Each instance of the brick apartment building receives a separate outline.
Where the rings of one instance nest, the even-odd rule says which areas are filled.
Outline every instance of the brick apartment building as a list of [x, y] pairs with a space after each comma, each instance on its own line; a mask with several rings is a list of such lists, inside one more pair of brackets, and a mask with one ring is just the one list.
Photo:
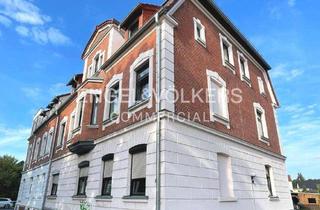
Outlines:
[[161, 6], [140, 3], [121, 23], [114, 19], [105, 21], [96, 27], [82, 54], [84, 65], [83, 72], [74, 76], [67, 84], [71, 89], [70, 93], [55, 97], [45, 109], [41, 109], [33, 119], [32, 133], [28, 141], [28, 151], [17, 202], [17, 209], [77, 209], [158, 210], [209, 210], [213, 209], [274, 210], [293, 210], [284, 157], [282, 153], [277, 127], [276, 110], [279, 106], [269, 76], [270, 67], [248, 41], [211, 0], [167, 0]]

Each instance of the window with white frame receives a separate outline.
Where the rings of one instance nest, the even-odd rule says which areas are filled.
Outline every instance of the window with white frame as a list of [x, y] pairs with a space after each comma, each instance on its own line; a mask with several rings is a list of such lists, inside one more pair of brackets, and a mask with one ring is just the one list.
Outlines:
[[212, 72], [214, 71], [207, 70], [208, 90], [209, 95], [210, 115], [210, 119], [213, 121], [217, 121], [221, 122], [225, 124], [228, 124], [229, 120], [228, 101], [226, 82], [221, 78], [217, 72]]
[[109, 155], [105, 155], [102, 159], [103, 163], [103, 175], [102, 186], [101, 195], [104, 196], [111, 196], [112, 182], [113, 163], [114, 155], [112, 154], [107, 154]]
[[[154, 50], [152, 49], [145, 52], [141, 53], [137, 59], [136, 59], [130, 67], [130, 71], [129, 92], [129, 107], [131, 107], [138, 104], [144, 104], [140, 102], [145, 102], [149, 101], [150, 102], [145, 104], [149, 107], [149, 109], [152, 105], [152, 96], [151, 98], [152, 89], [153, 73], [152, 75], [153, 69], [153, 61], [152, 61]], [[139, 108], [143, 107], [145, 106], [142, 106]]]
[[136, 88], [135, 101], [138, 102], [143, 101], [149, 98], [150, 94], [149, 83], [149, 61], [146, 61], [146, 62], [136, 69]]
[[35, 148], [33, 156], [33, 160], [37, 160], [39, 155], [40, 143], [41, 139], [39, 138], [38, 138], [35, 145]]
[[122, 78], [122, 74], [118, 74], [113, 76], [113, 77], [109, 82], [106, 87], [105, 94], [105, 98], [104, 117], [104, 121], [114, 120], [114, 119], [118, 117], [120, 113], [121, 101], [122, 93], [121, 95]]
[[77, 195], [86, 195], [86, 190], [88, 177], [89, 171], [89, 163], [88, 161], [84, 161], [79, 164], [79, 175], [78, 184]]
[[68, 140], [72, 140], [71, 139], [73, 136], [73, 131], [75, 128], [75, 123], [76, 113], [77, 112], [73, 111], [70, 116], [69, 129], [68, 136]]
[[51, 192], [51, 196], [57, 196], [58, 185], [59, 179], [59, 174], [53, 174], [52, 177], [52, 181]]
[[83, 97], [78, 101], [77, 106], [77, 124], [76, 122], [77, 128], [80, 128], [82, 124], [83, 115], [83, 111], [84, 107], [85, 97]]
[[229, 42], [227, 38], [221, 34], [220, 35], [220, 41], [221, 49], [222, 59], [223, 65], [228, 67], [232, 67], [232, 71], [234, 67], [233, 51], [231, 42]]
[[264, 82], [261, 77], [257, 77], [259, 89], [260, 94], [265, 95], [266, 94], [264, 84]]
[[50, 152], [51, 146], [53, 139], [54, 132], [54, 128], [51, 128], [48, 134], [47, 141], [46, 149], [45, 150], [45, 154], [49, 154]]
[[265, 165], [265, 171], [266, 175], [267, 185], [269, 196], [270, 197], [274, 197], [276, 196], [275, 191], [276, 193], [275, 188], [273, 175], [273, 171], [271, 166], [269, 165]]
[[147, 145], [143, 144], [142, 145], [138, 145], [130, 149], [129, 152], [131, 155], [131, 170], [130, 189], [130, 196], [145, 196], [146, 192], [146, 146]]
[[220, 195], [220, 199], [224, 200], [227, 199], [232, 199], [235, 197], [234, 192], [233, 180], [232, 169], [231, 159], [230, 156], [227, 155], [222, 153], [218, 153], [217, 156], [218, 165], [219, 181]]
[[47, 137], [47, 131], [43, 136], [42, 138], [41, 149], [40, 155], [41, 157], [45, 155], [47, 143], [47, 139], [48, 135]]
[[60, 123], [59, 130], [59, 134], [57, 143], [57, 147], [63, 146], [62, 145], [64, 141], [65, 134], [66, 128], [66, 119], [65, 119]]
[[194, 34], [195, 40], [196, 40], [202, 44], [202, 45], [206, 46], [205, 28], [202, 24], [200, 20], [196, 18], [192, 18], [194, 19]]
[[97, 124], [97, 120], [98, 108], [100, 100], [100, 95], [96, 94], [95, 94], [93, 95], [92, 96], [92, 101], [91, 114], [90, 123], [91, 125], [95, 125]]
[[269, 136], [268, 137], [268, 132], [266, 120], [266, 116], [265, 111], [261, 105], [257, 103], [254, 103], [254, 109], [256, 120], [256, 122], [258, 134], [259, 139], [263, 141], [268, 140]]
[[248, 65], [248, 61], [244, 55], [240, 52], [238, 50], [238, 59], [240, 71], [241, 80], [245, 81], [249, 83], [250, 83], [250, 74]]

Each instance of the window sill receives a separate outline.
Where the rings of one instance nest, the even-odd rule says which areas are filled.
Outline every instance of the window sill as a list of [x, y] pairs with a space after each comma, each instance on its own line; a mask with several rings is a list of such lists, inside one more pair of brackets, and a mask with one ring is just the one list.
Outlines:
[[219, 202], [236, 202], [239, 200], [235, 197], [220, 197], [219, 200]]
[[270, 142], [268, 138], [264, 137], [260, 137], [259, 140], [264, 143], [268, 145], [269, 146], [270, 146]]
[[96, 124], [94, 125], [93, 123], [92, 125], [88, 125], [86, 126], [90, 129], [98, 129], [99, 127], [100, 126]]
[[55, 195], [51, 195], [47, 196], [47, 199], [50, 200], [56, 200], [57, 198], [57, 196]]
[[269, 200], [272, 201], [280, 201], [280, 198], [277, 196], [269, 196]]
[[118, 119], [119, 115], [118, 114], [110, 118], [103, 121], [103, 125], [106, 125], [116, 121]]
[[113, 197], [114, 196], [108, 195], [98, 195], [100, 196], [96, 196], [95, 199], [98, 201], [111, 201]]
[[72, 131], [72, 134], [74, 134], [80, 131], [81, 129], [81, 127], [79, 127], [75, 129]]
[[135, 202], [144, 203], [148, 202], [149, 197], [147, 196], [123, 196], [122, 198], [124, 202]]
[[224, 66], [230, 70], [234, 75], [236, 74], [235, 70], [235, 66], [229, 62], [228, 61], [224, 61]]
[[251, 80], [247, 77], [248, 76], [242, 75], [242, 81], [244, 81], [249, 87], [253, 86], [251, 84]]
[[85, 199], [88, 197], [85, 195], [76, 195], [72, 196], [72, 199], [75, 200], [80, 200]]
[[230, 120], [224, 117], [217, 114], [213, 113], [212, 117], [212, 121], [214, 122], [218, 122], [224, 125], [229, 129], [230, 129]]
[[206, 48], [206, 42], [202, 39], [199, 37], [195, 39], [195, 40], [205, 48]]
[[149, 102], [150, 98], [150, 97], [146, 99], [145, 100], [136, 102], [136, 103], [128, 108], [129, 111], [132, 111], [142, 106], [147, 104]]

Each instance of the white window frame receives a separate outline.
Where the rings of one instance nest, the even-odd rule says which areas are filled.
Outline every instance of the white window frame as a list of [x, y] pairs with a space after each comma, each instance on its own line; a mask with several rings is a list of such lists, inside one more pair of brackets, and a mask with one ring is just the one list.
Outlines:
[[120, 111], [122, 99], [122, 85], [123, 73], [119, 74], [117, 74], [113, 76], [106, 86], [105, 91], [105, 99], [104, 112], [103, 119], [104, 123], [106, 121], [112, 120], [109, 118], [110, 112], [110, 102], [109, 104], [111, 89], [115, 84], [119, 83], [119, 96], [118, 111], [119, 109], [118, 117], [115, 119], [114, 120], [118, 122], [119, 122], [119, 118], [121, 110]]
[[45, 154], [48, 155], [49, 155], [51, 151], [49, 150], [51, 150], [51, 146], [54, 139], [54, 127], [51, 127], [48, 133], [47, 140], [47, 145], [45, 150]]
[[[98, 115], [99, 107], [101, 100], [101, 95], [99, 94], [91, 94], [90, 97], [91, 104], [90, 113], [90, 120], [89, 124], [90, 124], [89, 126], [93, 127], [98, 126]], [[93, 99], [95, 98], [96, 101], [97, 98], [98, 96], [97, 108], [96, 106], [97, 111], [94, 116], [91, 115], [95, 114], [93, 112], [93, 106], [95, 106], [95, 102]], [[92, 117], [94, 117], [95, 121], [95, 123], [92, 123]]]
[[[193, 18], [194, 22], [194, 36], [195, 40], [199, 42], [199, 43], [205, 47], [206, 47], [206, 36], [204, 24], [203, 26], [201, 22], [198, 18], [193, 17], [195, 18]], [[200, 28], [200, 35], [199, 37], [197, 29], [198, 25]]]
[[[216, 72], [207, 69], [208, 94], [209, 98], [210, 114], [210, 120], [214, 122], [216, 121], [223, 124], [229, 129], [230, 129], [229, 111], [228, 108], [228, 97], [226, 83], [220, 75]], [[221, 87], [224, 94], [222, 100], [221, 104], [223, 105], [222, 109], [223, 111], [223, 115], [214, 112], [215, 109], [214, 106], [217, 103], [212, 103], [216, 100], [213, 97], [212, 92], [213, 88], [212, 86], [212, 82], [214, 82]]]
[[[70, 141], [73, 137], [74, 136], [73, 133], [74, 128], [75, 130], [76, 116], [76, 110], [74, 110], [70, 115], [69, 121], [69, 125], [68, 140], [66, 141]], [[72, 119], [74, 119], [73, 123], [72, 120]]]
[[[253, 104], [254, 108], [255, 119], [256, 123], [258, 136], [259, 140], [269, 145], [270, 145], [269, 141], [269, 137], [267, 125], [266, 116], [265, 110], [263, 108], [259, 103], [255, 103]], [[263, 130], [264, 136], [259, 132], [259, 127], [257, 117], [257, 111], [259, 111], [261, 113]]]
[[[266, 164], [264, 165], [265, 169], [265, 173], [266, 171], [266, 167], [270, 168], [269, 169], [270, 177], [272, 192], [272, 196], [268, 195], [270, 199], [275, 198], [279, 198], [277, 192], [277, 190], [275, 184], [275, 180], [273, 168], [270, 164]], [[267, 190], [269, 194], [268, 184], [267, 182]]]
[[265, 96], [266, 95], [264, 83], [263, 79], [261, 77], [257, 77], [259, 89], [260, 94]]
[[[250, 74], [248, 63], [248, 59], [244, 56], [244, 54], [239, 51], [237, 52], [238, 54], [238, 59], [240, 74], [240, 79], [245, 82], [251, 87]], [[245, 61], [244, 62], [244, 68], [246, 69], [242, 70], [241, 60]]]
[[45, 150], [47, 145], [48, 139], [48, 134], [46, 131], [42, 137], [42, 141], [40, 153], [40, 157], [46, 156], [45, 155]]
[[[222, 60], [223, 66], [227, 67], [228, 69], [232, 71], [233, 74], [236, 74], [234, 64], [233, 47], [232, 43], [224, 36], [221, 33], [219, 34], [220, 38], [220, 44]], [[224, 51], [223, 46], [224, 44], [228, 46], [229, 57], [229, 61], [231, 62], [226, 62], [224, 58]]]
[[[151, 49], [147, 51], [140, 54], [130, 67], [129, 91], [129, 110], [130, 108], [129, 116], [130, 118], [130, 112], [135, 112], [140, 110], [146, 107], [151, 109], [152, 105], [153, 83], [153, 70], [154, 66], [153, 61], [154, 49]], [[148, 61], [149, 59], [149, 87], [150, 95], [149, 99], [137, 104], [135, 100], [136, 96], [136, 69], [142, 65], [143, 63]]]
[[234, 188], [234, 184], [232, 166], [232, 161], [230, 155], [229, 155], [225, 153], [217, 153], [217, 158], [219, 181], [219, 191], [220, 195], [219, 200], [221, 202], [228, 202], [237, 201], [237, 198], [235, 197]]
[[[59, 124], [59, 132], [57, 140], [57, 144], [56, 147], [58, 147], [59, 149], [59, 147], [63, 148], [64, 144], [65, 137], [66, 137], [67, 126], [67, 122], [68, 118], [66, 117], [64, 117]], [[65, 122], [64, 134], [61, 138], [61, 132], [62, 132], [61, 128], [62, 124], [64, 124]]]
[[[75, 126], [74, 130], [81, 130], [82, 124], [83, 126], [84, 113], [86, 102], [86, 94], [87, 96], [86, 92], [82, 92], [79, 96], [76, 101], [77, 105], [76, 106], [76, 114], [74, 128]], [[80, 101], [83, 99], [82, 113], [81, 113], [80, 112]], [[81, 121], [80, 123], [79, 120], [80, 114], [82, 114]]]
[[39, 156], [39, 150], [41, 138], [40, 137], [38, 138], [37, 139], [35, 143], [35, 147], [33, 155], [33, 161], [37, 161]]

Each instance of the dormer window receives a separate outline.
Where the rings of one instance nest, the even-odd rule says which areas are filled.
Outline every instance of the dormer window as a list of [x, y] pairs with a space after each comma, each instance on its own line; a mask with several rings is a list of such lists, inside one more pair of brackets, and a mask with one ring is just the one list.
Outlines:
[[139, 23], [138, 18], [134, 23], [129, 26], [128, 30], [129, 34], [129, 38], [133, 36], [135, 35], [133, 34], [136, 34], [139, 29]]

